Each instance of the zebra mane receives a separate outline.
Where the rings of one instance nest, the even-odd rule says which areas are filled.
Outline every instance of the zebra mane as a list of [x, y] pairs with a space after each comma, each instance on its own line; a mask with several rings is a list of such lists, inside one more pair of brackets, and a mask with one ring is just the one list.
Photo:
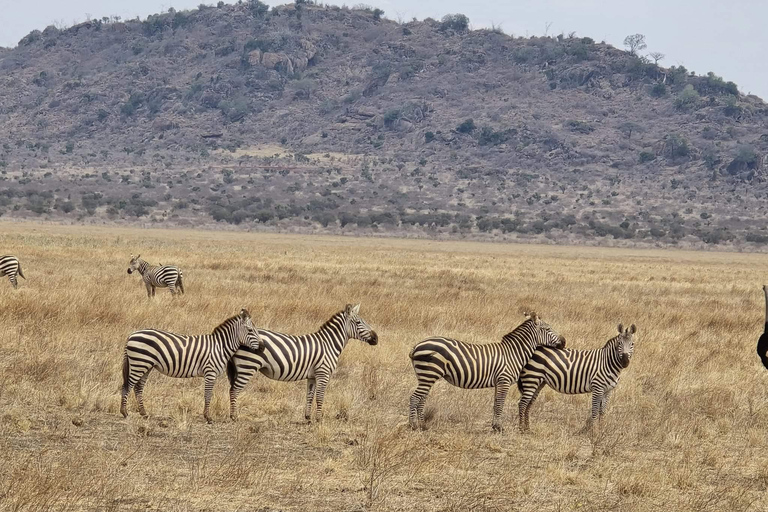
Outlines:
[[216, 334], [224, 331], [238, 320], [241, 318], [239, 314], [231, 317], [227, 319], [220, 324], [212, 330], [212, 334]]
[[604, 349], [609, 348], [615, 348], [618, 343], [618, 341], [622, 338], [623, 334], [618, 334], [612, 338], [607, 341], [602, 348]]
[[322, 325], [318, 330], [318, 332], [330, 327], [333, 323], [335, 325], [334, 321], [338, 318], [343, 316], [345, 312], [345, 310], [340, 310], [342, 311], [337, 312], [326, 321], [322, 324]]
[[502, 340], [511, 340], [515, 337], [513, 336], [525, 328], [530, 324], [534, 322], [534, 318], [528, 318], [525, 320], [511, 331], [502, 337]]

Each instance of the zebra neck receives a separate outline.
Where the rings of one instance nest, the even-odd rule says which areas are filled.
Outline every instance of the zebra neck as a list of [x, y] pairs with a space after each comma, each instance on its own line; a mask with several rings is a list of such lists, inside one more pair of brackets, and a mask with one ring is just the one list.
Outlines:
[[536, 349], [536, 333], [528, 329], [524, 330], [519, 328], [507, 334], [502, 339], [501, 344], [507, 353], [518, 353], [522, 352], [525, 356], [530, 357]]
[[139, 260], [139, 265], [137, 270], [138, 270], [140, 274], [144, 275], [148, 269], [149, 267], [149, 263], [144, 260]]
[[315, 334], [327, 340], [330, 347], [332, 348], [336, 355], [339, 355], [346, 345], [350, 338], [343, 328], [343, 327], [332, 322], [328, 322]]

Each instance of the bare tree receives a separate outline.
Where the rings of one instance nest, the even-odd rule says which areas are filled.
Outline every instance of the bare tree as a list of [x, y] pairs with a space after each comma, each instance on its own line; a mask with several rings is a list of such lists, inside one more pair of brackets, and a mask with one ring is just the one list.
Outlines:
[[633, 34], [635, 35], [630, 35], [625, 38], [623, 44], [628, 47], [631, 54], [636, 55], [637, 51], [647, 48], [647, 45], [645, 41], [645, 36], [641, 34]]
[[658, 65], [658, 62], [664, 59], [666, 55], [660, 52], [652, 52], [648, 55], [654, 60], [654, 64]]

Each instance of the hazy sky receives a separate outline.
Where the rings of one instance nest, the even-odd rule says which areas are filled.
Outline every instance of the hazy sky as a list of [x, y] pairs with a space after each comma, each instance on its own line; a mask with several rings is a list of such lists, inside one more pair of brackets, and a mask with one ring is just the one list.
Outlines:
[[[645, 34], [649, 49], [644, 52], [659, 51], [667, 56], [660, 64], [666, 66], [682, 64], [700, 74], [712, 71], [737, 83], [742, 92], [755, 94], [768, 100], [768, 57], [763, 53], [768, 46], [768, 0], [639, 0], [634, 2], [614, 0], [366, 0], [368, 4], [382, 8], [389, 19], [406, 19], [431, 17], [438, 19], [448, 13], [462, 13], [469, 16], [473, 29], [496, 24], [510, 35], [542, 35], [550, 23], [549, 34], [572, 32], [621, 47], [624, 37], [629, 34], [640, 33]], [[54, 22], [67, 25], [86, 20], [86, 12], [96, 19], [108, 15], [119, 15], [125, 18], [143, 17], [173, 7], [177, 9], [195, 8], [202, 0], [0, 0], [0, 46], [12, 46], [33, 29], [41, 29]], [[354, 0], [346, 4], [351, 6], [358, 3]], [[272, 5], [287, 2], [266, 2]]]

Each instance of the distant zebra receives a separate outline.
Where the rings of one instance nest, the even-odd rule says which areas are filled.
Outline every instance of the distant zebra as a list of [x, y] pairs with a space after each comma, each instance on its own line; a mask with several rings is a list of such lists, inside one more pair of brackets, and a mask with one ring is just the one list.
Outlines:
[[227, 319], [213, 330], [211, 334], [191, 336], [181, 335], [159, 330], [151, 329], [136, 331], [128, 337], [124, 354], [121, 412], [124, 417], [128, 417], [127, 402], [130, 391], [135, 385], [135, 395], [138, 402], [140, 415], [146, 417], [142, 393], [148, 377], [153, 368], [168, 376], [182, 378], [203, 376], [205, 380], [205, 396], [204, 417], [210, 424], [209, 405], [216, 378], [224, 369], [228, 361], [238, 348], [244, 346], [258, 351], [261, 340], [248, 312], [243, 308], [239, 314]]
[[27, 278], [23, 274], [21, 266], [18, 259], [13, 256], [8, 255], [4, 256], [0, 256], [0, 277], [6, 274], [15, 290], [18, 286], [17, 275], [25, 279]]
[[519, 406], [520, 431], [529, 430], [529, 409], [546, 383], [560, 393], [573, 394], [592, 393], [592, 404], [591, 415], [587, 422], [588, 429], [596, 419], [604, 415], [610, 395], [618, 383], [621, 370], [628, 367], [633, 351], [636, 328], [634, 324], [625, 330], [620, 323], [618, 329], [619, 334], [607, 341], [603, 348], [594, 350], [577, 350], [542, 347], [535, 351], [521, 373], [518, 385], [521, 395]]
[[181, 269], [176, 266], [165, 265], [157, 266], [152, 266], [138, 255], [134, 258], [132, 255], [127, 273], [132, 274], [135, 270], [140, 273], [147, 289], [148, 297], [154, 297], [156, 288], [168, 287], [173, 297], [178, 293], [184, 294], [184, 289]]
[[354, 305], [347, 304], [345, 309], [335, 314], [315, 333], [296, 336], [260, 329], [262, 344], [258, 350], [243, 348], [239, 349], [228, 363], [227, 372], [230, 383], [230, 416], [232, 420], [237, 420], [237, 396], [256, 373], [260, 372], [270, 379], [282, 381], [294, 381], [307, 380], [307, 391], [305, 411], [305, 419], [310, 421], [313, 399], [316, 400], [316, 421], [322, 421], [324, 397], [328, 383], [337, 366], [340, 354], [350, 339], [357, 339], [375, 346], [378, 342], [377, 334], [359, 315], [360, 304]]
[[441, 378], [457, 387], [472, 389], [495, 387], [492, 428], [499, 431], [503, 429], [501, 418], [507, 393], [512, 384], [517, 380], [520, 372], [530, 356], [538, 346], [565, 347], [565, 339], [539, 318], [536, 313], [530, 313], [525, 321], [511, 332], [505, 335], [500, 343], [472, 344], [444, 337], [432, 337], [418, 343], [409, 354], [419, 385], [410, 397], [409, 422], [413, 430], [423, 426], [425, 401], [434, 383]]

